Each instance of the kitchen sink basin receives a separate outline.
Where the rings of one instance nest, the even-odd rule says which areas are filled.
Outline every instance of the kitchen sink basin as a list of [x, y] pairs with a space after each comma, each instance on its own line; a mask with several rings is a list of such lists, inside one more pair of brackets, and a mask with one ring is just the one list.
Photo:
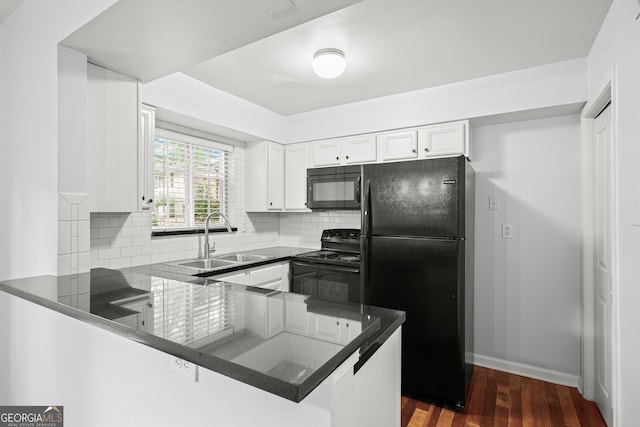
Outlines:
[[254, 254], [246, 254], [236, 253], [234, 254], [221, 255], [213, 258], [201, 259], [195, 259], [175, 264], [174, 265], [202, 270], [213, 270], [218, 268], [227, 267], [235, 264], [239, 264], [260, 261], [268, 259], [273, 257]]
[[261, 255], [251, 254], [229, 254], [227, 255], [222, 255], [215, 258], [219, 260], [230, 261], [236, 263], [254, 262], [264, 260], [271, 257]]
[[236, 263], [235, 261], [218, 259], [216, 258], [210, 258], [208, 259], [202, 259], [194, 260], [178, 264], [179, 266], [200, 269], [204, 270], [208, 270], [228, 266]]

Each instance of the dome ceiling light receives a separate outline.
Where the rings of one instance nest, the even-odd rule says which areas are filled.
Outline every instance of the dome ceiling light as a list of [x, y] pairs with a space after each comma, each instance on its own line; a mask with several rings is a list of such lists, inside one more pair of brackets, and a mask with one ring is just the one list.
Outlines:
[[345, 71], [346, 65], [346, 61], [344, 52], [338, 49], [331, 48], [327, 48], [316, 51], [313, 56], [312, 67], [315, 74], [322, 78], [329, 79], [335, 78], [341, 75]]

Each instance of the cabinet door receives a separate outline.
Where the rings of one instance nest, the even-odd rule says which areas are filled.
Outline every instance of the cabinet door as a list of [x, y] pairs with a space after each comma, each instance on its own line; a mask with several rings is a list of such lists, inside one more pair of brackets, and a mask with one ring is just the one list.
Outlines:
[[324, 340], [337, 343], [341, 343], [341, 327], [340, 320], [335, 318], [318, 314], [312, 314], [312, 336]]
[[377, 137], [381, 152], [383, 161], [417, 158], [417, 133], [414, 129], [410, 131], [402, 131], [378, 135]]
[[267, 160], [268, 164], [267, 168], [268, 174], [267, 176], [268, 184], [267, 192], [268, 190], [268, 209], [281, 210], [284, 205], [284, 150], [282, 146], [274, 144], [268, 144], [267, 150]]
[[285, 330], [291, 332], [303, 335], [309, 335], [309, 316], [306, 304], [302, 297], [297, 294], [285, 294]]
[[284, 300], [282, 294], [277, 294], [279, 295], [269, 297], [267, 298], [268, 306], [268, 324], [267, 335], [270, 337], [276, 335], [284, 330]]
[[87, 69], [87, 182], [91, 212], [136, 212], [138, 208], [138, 107], [138, 84], [135, 80], [89, 63]]
[[285, 209], [292, 210], [306, 209], [306, 199], [307, 195], [306, 186], [306, 172], [309, 165], [309, 144], [297, 144], [285, 147]]
[[360, 334], [362, 330], [362, 326], [361, 322], [352, 320], [345, 319], [341, 319], [341, 344], [348, 344], [349, 342]]
[[363, 135], [361, 136], [351, 137], [343, 139], [342, 146], [342, 150], [344, 154], [344, 162], [348, 164], [356, 164], [368, 162], [373, 162], [377, 160], [376, 139], [375, 135]]
[[261, 287], [266, 284], [277, 281], [282, 282], [282, 264], [277, 264], [275, 265], [270, 265], [263, 267], [258, 267], [254, 269], [249, 270], [249, 285], [254, 286]]
[[155, 125], [155, 108], [145, 105], [141, 105], [140, 122], [138, 140], [138, 210], [141, 212], [153, 212], [154, 182], [154, 147]]
[[341, 162], [341, 139], [331, 139], [333, 140], [320, 141], [313, 143], [313, 164], [315, 167], [339, 165]]
[[465, 149], [466, 145], [466, 127], [465, 123], [455, 123], [426, 127], [418, 130], [418, 138], [420, 157], [429, 157], [445, 155], [460, 154], [468, 155]]

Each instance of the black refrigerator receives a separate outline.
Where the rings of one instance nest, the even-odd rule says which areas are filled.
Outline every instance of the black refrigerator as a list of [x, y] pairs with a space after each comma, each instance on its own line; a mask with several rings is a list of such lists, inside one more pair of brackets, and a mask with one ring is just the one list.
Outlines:
[[464, 156], [367, 165], [362, 168], [363, 197], [362, 204], [362, 298], [366, 304], [404, 310], [407, 318], [402, 334], [402, 395], [450, 408], [459, 410], [465, 406], [467, 390], [472, 371], [473, 339], [473, 272], [474, 172]]

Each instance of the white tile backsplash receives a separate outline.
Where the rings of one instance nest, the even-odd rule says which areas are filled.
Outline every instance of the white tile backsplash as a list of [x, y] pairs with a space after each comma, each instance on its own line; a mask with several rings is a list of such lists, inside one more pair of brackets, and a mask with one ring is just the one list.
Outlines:
[[87, 194], [81, 193], [59, 193], [58, 202], [58, 275], [67, 275], [88, 272], [90, 268], [90, 264], [89, 203]]

